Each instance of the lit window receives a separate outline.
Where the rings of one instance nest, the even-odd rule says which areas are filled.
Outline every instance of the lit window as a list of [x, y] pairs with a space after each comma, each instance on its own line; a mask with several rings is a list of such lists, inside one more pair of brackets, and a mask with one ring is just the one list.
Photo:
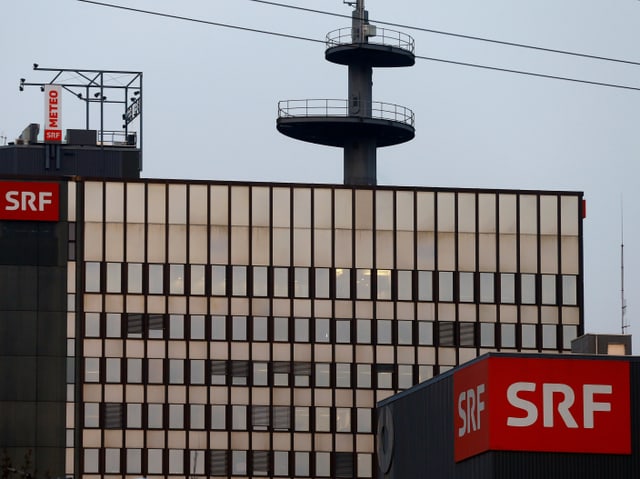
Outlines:
[[391, 274], [391, 270], [377, 270], [377, 300], [390, 300], [392, 296], [391, 295], [392, 289]]
[[336, 298], [341, 299], [349, 299], [351, 296], [351, 270], [339, 268], [335, 270], [336, 292]]
[[371, 269], [357, 269], [356, 272], [356, 295], [357, 299], [371, 299]]

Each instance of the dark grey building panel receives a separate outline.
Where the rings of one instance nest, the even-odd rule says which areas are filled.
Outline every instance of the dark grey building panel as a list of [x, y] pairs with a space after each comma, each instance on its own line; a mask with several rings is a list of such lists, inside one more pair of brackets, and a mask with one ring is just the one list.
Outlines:
[[[412, 477], [426, 477], [436, 479], [561, 479], [576, 477], [588, 479], [640, 477], [640, 443], [637, 439], [640, 432], [640, 411], [637, 406], [640, 400], [640, 357], [610, 357], [605, 359], [614, 361], [623, 359], [630, 361], [630, 374], [631, 454], [599, 454], [509, 451], [487, 451], [456, 463], [454, 459], [454, 371], [450, 371], [437, 378], [426, 382], [380, 403], [378, 409], [388, 408], [393, 418], [393, 458], [389, 471], [385, 473], [378, 465], [376, 477], [380, 479], [402, 479]], [[581, 356], [574, 359], [604, 359], [594, 356]], [[379, 433], [377, 441], [381, 440]]]

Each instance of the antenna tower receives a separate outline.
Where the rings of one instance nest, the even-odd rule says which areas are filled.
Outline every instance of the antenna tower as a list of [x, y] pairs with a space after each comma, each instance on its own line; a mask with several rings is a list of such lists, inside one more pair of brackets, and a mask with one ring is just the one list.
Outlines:
[[277, 130], [295, 139], [318, 144], [344, 148], [344, 183], [348, 185], [375, 185], [377, 181], [376, 166], [376, 148], [404, 143], [415, 137], [414, 113], [406, 107], [372, 100], [372, 72], [374, 67], [400, 67], [411, 66], [415, 63], [414, 44], [413, 38], [403, 33], [377, 27], [369, 23], [367, 11], [364, 6], [364, 0], [342, 0], [354, 8], [351, 27], [335, 30], [326, 35], [325, 59], [333, 63], [348, 66], [348, 98], [343, 100], [330, 99], [314, 100], [287, 100], [279, 102], [278, 109]]

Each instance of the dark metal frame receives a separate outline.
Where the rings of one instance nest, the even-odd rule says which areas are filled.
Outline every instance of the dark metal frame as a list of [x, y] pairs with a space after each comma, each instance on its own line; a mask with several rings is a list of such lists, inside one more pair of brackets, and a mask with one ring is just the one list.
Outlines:
[[[140, 170], [142, 168], [143, 125], [142, 108], [142, 86], [143, 73], [131, 71], [72, 69], [66, 69], [41, 67], [35, 62], [32, 68], [37, 71], [53, 72], [54, 76], [50, 81], [45, 83], [35, 82], [27, 82], [25, 78], [20, 79], [19, 90], [23, 91], [24, 87], [37, 86], [44, 90], [44, 86], [48, 84], [58, 85], [79, 99], [85, 102], [85, 128], [89, 130], [91, 103], [98, 103], [100, 110], [100, 123], [98, 139], [101, 145], [105, 145], [105, 133], [114, 133], [105, 131], [104, 126], [104, 104], [123, 104], [122, 116], [124, 135], [125, 139], [129, 133], [129, 124], [138, 117], [140, 126], [139, 141], [141, 158], [140, 163]], [[76, 78], [70, 82], [63, 81], [62, 76], [66, 73], [74, 74]], [[116, 99], [109, 99], [106, 95], [107, 91], [117, 93]], [[111, 77], [117, 74], [117, 81]]]

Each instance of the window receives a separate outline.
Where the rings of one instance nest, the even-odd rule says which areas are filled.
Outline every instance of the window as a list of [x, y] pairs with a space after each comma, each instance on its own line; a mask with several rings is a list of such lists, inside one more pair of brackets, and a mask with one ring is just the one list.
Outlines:
[[270, 422], [270, 407], [262, 405], [254, 405], [251, 407], [252, 417], [252, 430], [267, 430], [269, 426]]
[[336, 363], [336, 388], [351, 388], [351, 363]]
[[222, 341], [226, 340], [226, 317], [222, 316], [212, 316], [211, 321], [211, 332], [212, 340], [217, 340]]
[[100, 426], [99, 421], [99, 403], [84, 403], [84, 428], [97, 428]]
[[474, 289], [474, 273], [468, 272], [459, 272], [459, 298], [460, 302], [474, 302], [475, 298]]
[[553, 305], [557, 303], [556, 290], [556, 275], [541, 275], [541, 300], [542, 304], [547, 305]]
[[289, 384], [290, 363], [283, 361], [277, 361], [273, 363], [273, 384], [276, 386], [288, 386]]
[[453, 272], [446, 271], [442, 271], [438, 273], [438, 289], [439, 287], [438, 296], [438, 300], [442, 302], [449, 302], [453, 301]]
[[309, 268], [301, 268], [299, 267], [294, 269], [294, 296], [297, 298], [309, 298]]
[[521, 324], [522, 344], [522, 348], [527, 348], [529, 349], [536, 348], [536, 325], [532, 324]]
[[501, 344], [502, 348], [515, 348], [516, 345], [515, 324], [510, 324], [506, 323], [501, 325]]
[[232, 459], [232, 475], [247, 475], [247, 451], [231, 451]]
[[169, 359], [169, 384], [184, 384], [184, 360], [180, 359]]
[[269, 451], [263, 451], [253, 450], [252, 453], [253, 475], [256, 476], [267, 476], [269, 472]]
[[232, 411], [232, 430], [247, 430], [247, 407], [244, 405], [231, 405]]
[[163, 449], [148, 449], [148, 474], [163, 474]]
[[368, 408], [357, 408], [356, 412], [357, 420], [357, 433], [372, 433], [372, 409]]
[[392, 344], [392, 322], [389, 320], [379, 320], [375, 323], [377, 323], [377, 344]]
[[285, 317], [273, 317], [274, 327], [274, 341], [281, 341], [286, 342], [289, 338], [289, 318]]
[[226, 296], [226, 267], [221, 265], [213, 265], [211, 268], [211, 294], [215, 296]]
[[312, 368], [311, 363], [307, 362], [293, 362], [294, 370], [294, 385], [297, 387], [308, 387], [310, 384], [310, 380]]
[[495, 347], [495, 323], [480, 323], [480, 346], [482, 347], [491, 348]]
[[378, 389], [392, 389], [393, 385], [392, 383], [393, 377], [393, 370], [394, 366], [391, 364], [375, 364], [376, 372]]
[[131, 313], [127, 315], [127, 322], [126, 326], [127, 330], [127, 338], [142, 338], [143, 328], [143, 316], [140, 314], [131, 314]]
[[294, 331], [295, 337], [295, 342], [309, 342], [309, 318], [295, 318], [294, 323], [295, 333]]
[[120, 472], [120, 449], [107, 448], [104, 450], [105, 458], [105, 472], [108, 474], [116, 474]]
[[330, 452], [315, 452], [315, 470], [316, 476], [321, 477], [330, 477]]
[[126, 449], [126, 473], [131, 474], [140, 474], [142, 470], [142, 449]]
[[106, 277], [107, 282], [106, 289], [107, 293], [122, 293], [122, 267], [121, 263], [107, 263], [106, 267], [107, 279]]
[[243, 386], [248, 384], [249, 368], [249, 362], [245, 360], [233, 360], [230, 365], [231, 367], [231, 384], [234, 385], [243, 385]]
[[542, 324], [542, 347], [545, 349], [557, 349], [557, 329], [555, 324]]
[[357, 332], [356, 330], [357, 338], [357, 343], [362, 344], [371, 344], [371, 320], [362, 319], [358, 319], [356, 322]]
[[315, 318], [315, 331], [316, 329], [315, 338], [315, 342], [328, 343], [330, 340], [330, 320], [325, 318]]
[[418, 324], [418, 341], [420, 345], [433, 345], [433, 322], [419, 321]]
[[569, 275], [562, 275], [562, 305], [577, 305], [577, 277]]
[[162, 339], [164, 336], [164, 316], [159, 314], [152, 314], [148, 316], [148, 335], [149, 339]]
[[100, 337], [101, 333], [100, 332], [100, 313], [85, 313], [85, 337]]
[[433, 301], [433, 275], [431, 271], [418, 271], [418, 301]]
[[126, 408], [127, 428], [132, 429], [138, 429], [142, 428], [142, 404], [131, 403], [127, 403]]
[[351, 295], [350, 286], [351, 288], [351, 270], [339, 268], [335, 270], [336, 292], [336, 298], [341, 299], [350, 299]]
[[412, 271], [397, 271], [397, 297], [399, 301], [410, 301], [413, 299], [412, 278]]
[[109, 338], [118, 338], [122, 337], [122, 333], [121, 314], [117, 313], [106, 313], [106, 336]]
[[171, 339], [184, 339], [184, 317], [181, 315], [173, 315], [173, 314], [169, 316], [169, 335]]
[[512, 273], [502, 273], [500, 276], [501, 299], [501, 303], [507, 304], [511, 304], [515, 303], [515, 275]]
[[138, 384], [142, 382], [142, 358], [126, 358], [127, 376], [126, 382], [128, 383]]
[[232, 340], [237, 341], [247, 341], [247, 320], [246, 316], [232, 316]]
[[377, 283], [377, 300], [391, 300], [391, 270], [377, 270], [377, 277], [376, 275]]
[[193, 340], [205, 340], [205, 317], [202, 315], [194, 315], [190, 317], [190, 338]]
[[287, 431], [291, 429], [291, 408], [288, 406], [273, 406], [273, 427], [275, 431]]
[[163, 404], [147, 404], [147, 422], [148, 428], [153, 429], [163, 429]]
[[182, 295], [185, 291], [184, 284], [184, 277], [185, 265], [171, 264], [169, 267], [169, 293], [172, 294]]
[[315, 298], [330, 298], [330, 276], [328, 268], [315, 268]]
[[356, 384], [357, 388], [364, 388], [368, 389], [371, 388], [371, 364], [357, 364], [356, 367], [357, 382]]
[[294, 456], [295, 460], [295, 475], [300, 477], [301, 476], [309, 476], [309, 460], [310, 452], [301, 452], [297, 451]]
[[147, 382], [154, 384], [160, 384], [164, 383], [164, 375], [163, 377], [164, 368], [163, 359], [147, 359], [148, 371], [148, 378]]
[[454, 330], [455, 322], [438, 322], [438, 337], [440, 346], [455, 346], [455, 328]]
[[282, 268], [278, 267], [273, 269], [274, 293], [273, 293], [275, 297], [289, 297], [289, 272], [287, 268]]
[[253, 362], [253, 386], [268, 386], [268, 366], [266, 362]]
[[266, 317], [259, 316], [252, 319], [253, 327], [253, 341], [268, 341], [268, 321]]
[[314, 409], [315, 413], [316, 431], [323, 432], [329, 432], [331, 427], [330, 414], [330, 407], [315, 407]]
[[335, 320], [336, 326], [336, 343], [351, 343], [351, 322], [348, 320]]
[[222, 360], [212, 360], [210, 365], [211, 367], [211, 385], [226, 385], [227, 369], [227, 365], [226, 361]]
[[205, 265], [190, 265], [190, 291], [191, 295], [205, 295]]
[[351, 408], [342, 408], [338, 407], [336, 410], [336, 432], [351, 432]]
[[475, 323], [467, 322], [460, 322], [459, 325], [459, 329], [460, 337], [459, 342], [460, 346], [465, 347], [471, 347], [475, 346]]
[[233, 266], [232, 271], [232, 296], [247, 296], [247, 266]]
[[274, 451], [274, 476], [289, 476], [289, 466], [288, 462], [289, 458], [289, 453], [286, 451]]
[[330, 365], [326, 363], [315, 363], [315, 387], [330, 387]]
[[141, 294], [143, 291], [143, 275], [142, 264], [138, 263], [129, 263], [127, 266], [127, 289], [128, 293], [133, 294]]
[[295, 421], [295, 431], [305, 432], [310, 430], [310, 426], [309, 407], [294, 407]]
[[223, 405], [211, 405], [211, 429], [216, 430], [226, 430], [226, 407]]
[[164, 294], [164, 289], [163, 264], [150, 264], [148, 267], [148, 290], [149, 294]]
[[397, 321], [398, 344], [403, 345], [409, 345], [413, 344], [413, 321]]
[[96, 262], [87, 262], [85, 265], [85, 291], [89, 293], [96, 293], [100, 292], [101, 281], [100, 274], [100, 263]]
[[100, 362], [99, 358], [85, 358], [85, 382], [99, 382], [100, 378]]
[[494, 288], [494, 273], [489, 273], [484, 272], [480, 274], [480, 303], [492, 303], [495, 301]]
[[169, 429], [184, 429], [184, 404], [169, 404]]
[[521, 274], [521, 304], [536, 304], [536, 288], [535, 275], [531, 274]]
[[371, 269], [357, 269], [356, 272], [356, 295], [357, 299], [371, 299]]
[[264, 297], [268, 296], [268, 268], [264, 266], [257, 266], [253, 268], [253, 295], [259, 297]]
[[414, 385], [413, 376], [413, 365], [398, 365], [398, 389], [408, 389]]

